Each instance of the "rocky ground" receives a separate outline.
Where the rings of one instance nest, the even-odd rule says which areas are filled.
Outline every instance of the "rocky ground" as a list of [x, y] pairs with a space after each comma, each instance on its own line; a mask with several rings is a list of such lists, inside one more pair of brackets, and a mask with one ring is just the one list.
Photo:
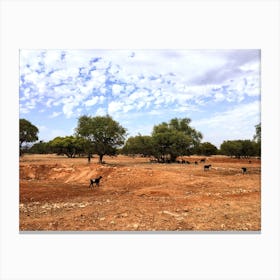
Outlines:
[[[194, 164], [201, 157], [184, 157], [192, 164], [168, 164], [150, 163], [148, 158], [120, 156], [116, 157], [104, 157], [105, 164], [99, 165], [96, 156], [89, 165], [86, 158], [79, 158], [69, 159], [65, 157], [50, 155], [24, 155], [20, 160], [20, 192], [19, 211], [20, 215], [19, 226], [20, 231], [191, 231], [259, 231], [261, 227], [261, 162], [257, 159], [251, 159], [251, 163], [246, 159], [234, 159], [226, 157], [208, 157], [205, 163], [213, 165], [208, 172], [203, 170], [204, 163]], [[89, 179], [102, 176], [99, 187], [89, 188]], [[243, 175], [240, 167], [247, 167], [248, 172]]]

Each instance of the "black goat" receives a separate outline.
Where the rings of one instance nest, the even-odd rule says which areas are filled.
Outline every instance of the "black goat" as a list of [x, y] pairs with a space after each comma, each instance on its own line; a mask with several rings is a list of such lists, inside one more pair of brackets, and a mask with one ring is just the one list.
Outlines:
[[245, 167], [240, 168], [242, 169], [242, 173], [245, 174], [247, 172], [247, 168]]
[[209, 170], [212, 165], [211, 164], [209, 165], [204, 165], [204, 171]]
[[204, 158], [200, 159], [201, 164], [203, 161], [205, 164], [206, 158]]
[[94, 183], [97, 185], [95, 186], [99, 186], [99, 183], [102, 177], [103, 176], [99, 176], [99, 177], [94, 179], [90, 179], [90, 183], [89, 188], [93, 188]]

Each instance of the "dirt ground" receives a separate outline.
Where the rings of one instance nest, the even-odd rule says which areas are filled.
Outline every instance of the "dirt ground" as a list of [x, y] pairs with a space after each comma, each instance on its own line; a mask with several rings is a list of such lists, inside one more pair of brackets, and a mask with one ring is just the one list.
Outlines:
[[[19, 231], [26, 231], [257, 231], [261, 230], [261, 163], [259, 159], [251, 159], [251, 163], [246, 159], [235, 159], [219, 156], [208, 157], [206, 163], [193, 164], [202, 157], [184, 157], [192, 164], [181, 164], [175, 163], [169, 164], [151, 163], [148, 158], [123, 156], [113, 157], [104, 157], [105, 164], [98, 164], [96, 156], [89, 165], [86, 158], [78, 158], [70, 159], [65, 157], [53, 155], [24, 155], [20, 160]], [[102, 176], [99, 187], [89, 188], [89, 179]], [[210, 171], [204, 171], [204, 164], [212, 164]], [[241, 167], [247, 167], [247, 174], [242, 174]]]

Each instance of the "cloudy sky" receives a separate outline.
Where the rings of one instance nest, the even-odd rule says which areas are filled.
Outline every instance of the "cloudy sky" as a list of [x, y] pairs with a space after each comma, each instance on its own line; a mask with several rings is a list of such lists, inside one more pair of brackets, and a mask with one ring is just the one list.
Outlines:
[[192, 119], [191, 126], [203, 133], [203, 142], [209, 141], [219, 147], [224, 140], [245, 139], [252, 139], [255, 132], [255, 125], [260, 122], [260, 50], [255, 50], [20, 50], [19, 96], [20, 110], [20, 118], [26, 118], [40, 129], [39, 139], [46, 141], [50, 140], [57, 136], [73, 135], [79, 116], [84, 115], [96, 116], [109, 114], [128, 130], [128, 136], [133, 136], [138, 134], [149, 135], [152, 131], [154, 125], [171, 119], [175, 117], [182, 118], [187, 117]]

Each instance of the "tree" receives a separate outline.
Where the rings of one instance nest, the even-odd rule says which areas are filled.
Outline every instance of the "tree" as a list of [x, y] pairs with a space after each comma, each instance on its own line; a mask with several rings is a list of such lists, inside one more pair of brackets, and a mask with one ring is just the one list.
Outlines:
[[227, 155], [233, 157], [233, 156], [238, 158], [243, 157], [247, 158], [248, 157], [257, 155], [257, 151], [256, 144], [254, 141], [248, 140], [233, 140], [231, 141], [224, 141], [221, 146], [221, 153], [225, 155]]
[[36, 143], [29, 148], [28, 153], [35, 154], [47, 154], [52, 153], [52, 150], [49, 144], [49, 142], [39, 141], [40, 142]]
[[77, 153], [81, 152], [83, 149], [84, 139], [79, 139], [78, 137], [70, 136], [66, 136], [64, 137], [57, 137], [53, 139], [53, 140], [49, 142], [49, 146], [53, 149], [52, 150], [58, 154], [65, 154], [66, 156], [70, 158], [74, 158], [75, 157]]
[[220, 151], [221, 149], [221, 154], [227, 155], [233, 157], [240, 157], [241, 155], [241, 143], [235, 140], [236, 141], [227, 140], [229, 141], [225, 141], [221, 144]]
[[22, 147], [23, 143], [30, 143], [34, 142], [38, 140], [38, 136], [39, 130], [37, 127], [27, 120], [25, 119], [20, 119], [19, 126], [19, 141], [20, 157], [22, 154]]
[[158, 158], [167, 159], [173, 162], [176, 160], [177, 156], [186, 155], [190, 155], [194, 149], [194, 148], [198, 146], [202, 138], [202, 134], [194, 129], [188, 124], [192, 121], [188, 118], [181, 119], [175, 118], [168, 123], [164, 122], [158, 125], [154, 126], [152, 134], [153, 141], [155, 146], [154, 156]]
[[131, 137], [126, 141], [125, 145], [122, 150], [122, 153], [127, 154], [141, 154], [144, 156], [149, 156], [153, 155], [154, 151], [154, 145], [153, 140], [151, 136], [147, 136], [137, 135], [138, 136]]
[[99, 158], [99, 162], [102, 163], [103, 155], [115, 155], [118, 147], [124, 144], [126, 129], [122, 127], [119, 123], [112, 119], [109, 115], [105, 116], [90, 117], [83, 115], [78, 120], [78, 124], [76, 130], [76, 134], [88, 140], [92, 144], [92, 148], [94, 153], [98, 154]]
[[198, 147], [197, 152], [198, 154], [208, 156], [217, 154], [218, 150], [217, 147], [209, 142], [203, 142], [205, 143], [201, 143]]

